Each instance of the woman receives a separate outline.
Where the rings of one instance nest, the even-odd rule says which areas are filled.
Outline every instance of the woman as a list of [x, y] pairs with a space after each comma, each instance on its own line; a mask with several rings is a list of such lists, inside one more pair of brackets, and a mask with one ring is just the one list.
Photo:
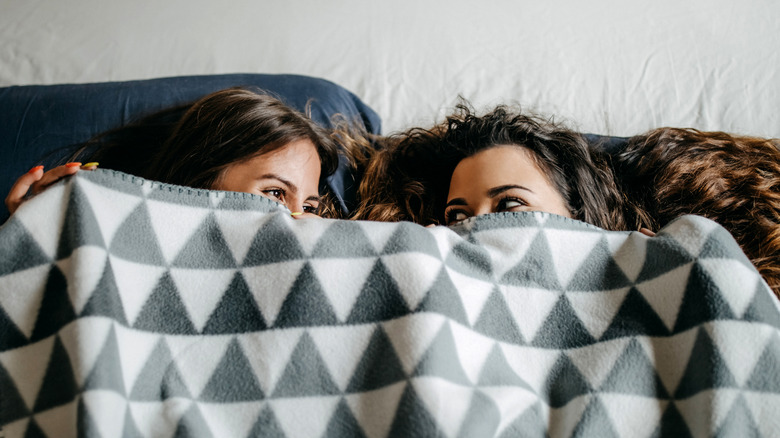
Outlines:
[[637, 205], [635, 221], [650, 229], [658, 229], [682, 214], [697, 214], [716, 221], [729, 231], [780, 299], [780, 150], [775, 140], [731, 135], [723, 132], [704, 132], [693, 129], [661, 128], [630, 138], [627, 145], [615, 158], [615, 167], [622, 189], [633, 203]]
[[475, 115], [466, 105], [459, 105], [456, 112], [431, 129], [416, 128], [386, 139], [383, 147], [369, 162], [360, 189], [361, 204], [355, 214], [358, 219], [389, 221], [408, 220], [422, 224], [453, 224], [475, 215], [506, 211], [544, 211], [587, 222], [608, 230], [630, 230], [625, 218], [625, 202], [615, 183], [611, 169], [605, 157], [590, 150], [582, 136], [549, 120], [516, 112], [502, 105], [482, 116]]
[[[333, 214], [333, 209], [326, 206], [319, 194], [319, 177], [333, 174], [338, 164], [338, 148], [330, 133], [302, 114], [288, 107], [275, 98], [242, 88], [231, 88], [207, 95], [190, 106], [172, 129], [160, 120], [170, 119], [179, 109], [167, 110], [149, 117], [139, 123], [108, 132], [87, 143], [78, 154], [88, 156], [90, 161], [84, 168], [95, 168], [98, 161], [106, 167], [160, 182], [205, 189], [246, 192], [265, 196], [284, 205], [297, 217]], [[72, 162], [44, 173], [42, 166], [35, 167], [16, 182], [5, 200], [11, 214], [22, 203], [26, 194], [39, 192], [63, 177], [80, 171], [80, 163]]]

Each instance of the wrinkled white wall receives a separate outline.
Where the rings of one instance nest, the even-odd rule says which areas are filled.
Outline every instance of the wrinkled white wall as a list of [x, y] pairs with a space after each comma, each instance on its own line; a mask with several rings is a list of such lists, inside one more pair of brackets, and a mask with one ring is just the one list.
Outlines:
[[204, 0], [0, 0], [0, 86], [127, 80], [179, 75], [245, 72], [305, 74], [325, 78], [347, 87], [378, 111], [388, 132], [438, 120], [462, 95], [480, 108], [502, 102], [518, 103], [527, 108], [565, 118], [582, 131], [629, 136], [659, 126], [687, 126], [780, 138], [780, 3], [772, 0], [712, 1], [551, 0], [547, 1], [501, 0], [482, 2], [459, 0], [328, 1], [308, 0], [215, 2]]

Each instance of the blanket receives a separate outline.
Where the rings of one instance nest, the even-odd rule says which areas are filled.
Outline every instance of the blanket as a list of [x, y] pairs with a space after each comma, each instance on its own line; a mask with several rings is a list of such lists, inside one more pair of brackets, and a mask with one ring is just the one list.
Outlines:
[[455, 227], [426, 228], [414, 224], [292, 218], [286, 209], [267, 199], [249, 194], [198, 190], [162, 184], [107, 170], [81, 172], [29, 200], [0, 230], [0, 424], [6, 437], [248, 437], [518, 437], [773, 436], [780, 428], [780, 306], [731, 236], [717, 224], [697, 216], [683, 216], [651, 238], [636, 232], [609, 232], [574, 220], [540, 212], [504, 213], [475, 217]]

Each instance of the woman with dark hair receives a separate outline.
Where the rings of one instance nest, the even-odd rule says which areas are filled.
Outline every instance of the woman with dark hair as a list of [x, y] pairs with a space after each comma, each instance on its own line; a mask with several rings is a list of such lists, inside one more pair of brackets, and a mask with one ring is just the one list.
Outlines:
[[[273, 97], [242, 88], [231, 88], [207, 95], [188, 107], [182, 116], [178, 117], [184, 107], [166, 110], [148, 117], [138, 123], [107, 132], [86, 143], [74, 157], [74, 161], [86, 157], [104, 167], [129, 173], [160, 182], [205, 189], [246, 192], [268, 197], [286, 206], [294, 216], [313, 216], [328, 210], [322, 204], [319, 192], [320, 177], [332, 174], [338, 165], [338, 146], [329, 132], [304, 115], [292, 109]], [[34, 168], [18, 180], [6, 199], [7, 208], [13, 213], [29, 191], [34, 195], [63, 177], [80, 171], [80, 163], [74, 162], [43, 172], [42, 165]], [[94, 168], [96, 163], [88, 163], [83, 168]], [[169, 122], [178, 119], [174, 125]]]
[[627, 146], [613, 160], [622, 190], [637, 207], [631, 221], [655, 231], [677, 217], [686, 214], [696, 214], [716, 221], [732, 234], [736, 241], [780, 299], [780, 151], [777, 140], [732, 135], [722, 132], [704, 132], [693, 129], [660, 128], [629, 139]]
[[587, 222], [608, 230], [628, 230], [625, 213], [626, 202], [617, 187], [609, 164], [605, 157], [589, 149], [588, 143], [581, 135], [549, 120], [513, 111], [503, 105], [482, 116], [475, 115], [466, 105], [459, 105], [456, 112], [431, 129], [416, 128], [384, 140], [384, 145], [369, 161], [359, 192], [361, 203], [354, 217], [360, 219], [390, 221], [407, 220], [422, 224], [453, 224], [475, 215], [495, 212], [544, 211]]

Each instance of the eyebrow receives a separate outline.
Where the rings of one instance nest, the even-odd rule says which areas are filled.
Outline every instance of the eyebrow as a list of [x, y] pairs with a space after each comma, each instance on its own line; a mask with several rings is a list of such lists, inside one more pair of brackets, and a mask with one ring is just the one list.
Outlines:
[[518, 185], [513, 185], [509, 185], [497, 186], [488, 190], [487, 195], [491, 198], [495, 197], [504, 192], [513, 189], [518, 189], [527, 191], [531, 193], [535, 193], [532, 190], [524, 186]]
[[[264, 174], [259, 177], [258, 180], [269, 179], [274, 179], [278, 181], [287, 186], [289, 190], [296, 193], [298, 192], [298, 188], [295, 184], [288, 180], [276, 174]], [[315, 196], [313, 195], [306, 198], [306, 201], [312, 201], [321, 202], [321, 198], [319, 195]]]

